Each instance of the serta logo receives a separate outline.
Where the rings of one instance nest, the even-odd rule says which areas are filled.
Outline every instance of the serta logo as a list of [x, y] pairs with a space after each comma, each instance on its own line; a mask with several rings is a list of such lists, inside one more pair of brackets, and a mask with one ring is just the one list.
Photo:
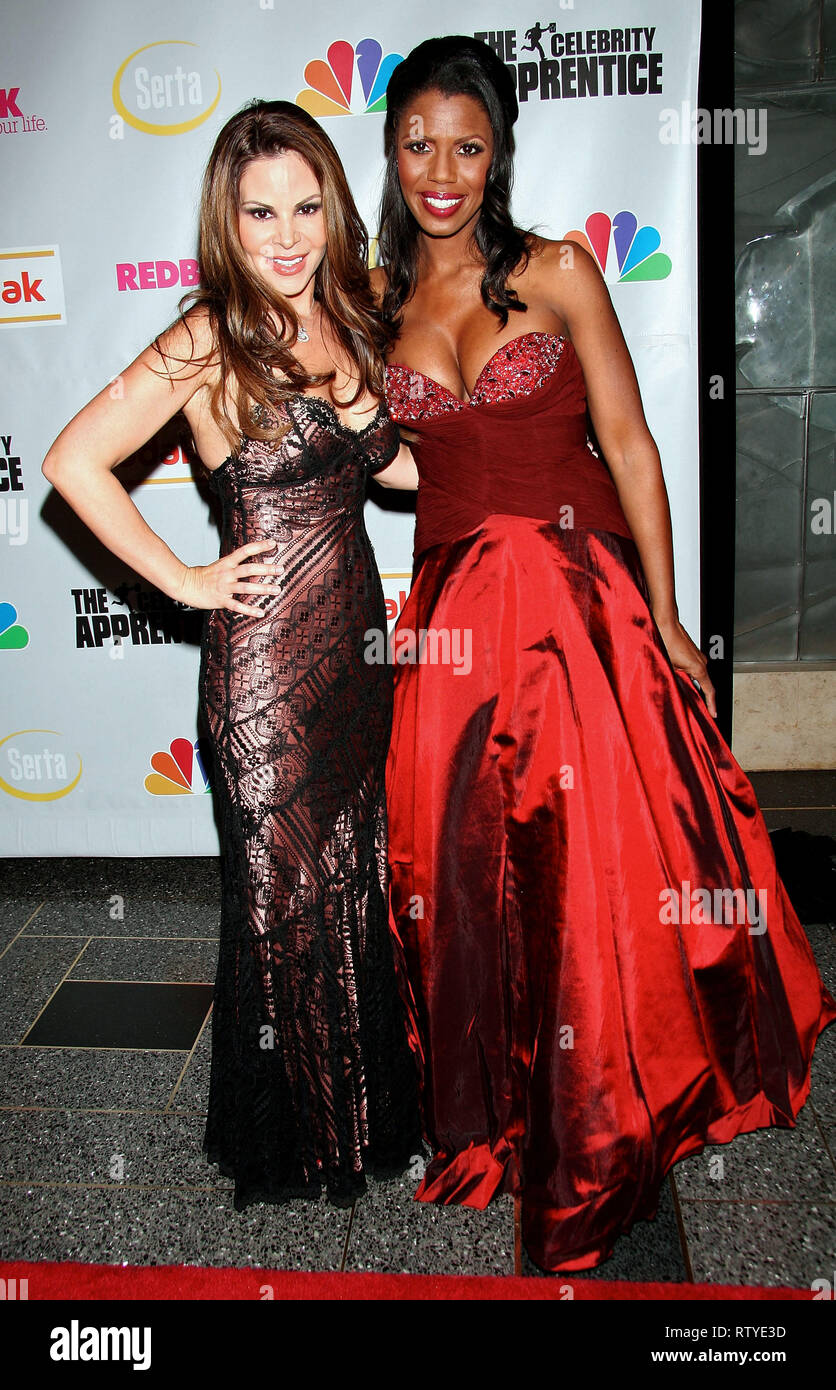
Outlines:
[[0, 327], [41, 326], [65, 322], [64, 292], [58, 247], [47, 247], [0, 251]]
[[11, 89], [0, 89], [0, 119], [5, 118], [10, 116], [22, 118], [23, 114], [16, 103], [20, 88], [13, 88]]
[[207, 120], [219, 103], [221, 92], [221, 75], [201, 58], [198, 46], [190, 41], [156, 41], [135, 51], [122, 63], [115, 76], [112, 91], [113, 105], [119, 118], [140, 132], [156, 135], [177, 135], [193, 130]]
[[78, 753], [72, 753], [50, 742], [64, 737], [55, 731], [44, 729], [29, 729], [15, 732], [0, 740], [0, 789], [8, 794], [20, 799], [36, 802], [43, 802], [57, 800], [71, 793], [78, 784], [82, 775], [82, 761]]

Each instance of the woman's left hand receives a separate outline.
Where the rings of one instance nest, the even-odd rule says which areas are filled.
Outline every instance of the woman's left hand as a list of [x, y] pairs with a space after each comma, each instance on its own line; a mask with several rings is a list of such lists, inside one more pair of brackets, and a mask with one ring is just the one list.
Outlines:
[[707, 660], [677, 618], [666, 622], [657, 622], [657, 626], [674, 669], [680, 670], [697, 683], [704, 698], [709, 713], [716, 719], [717, 715], [715, 690], [708, 675]]

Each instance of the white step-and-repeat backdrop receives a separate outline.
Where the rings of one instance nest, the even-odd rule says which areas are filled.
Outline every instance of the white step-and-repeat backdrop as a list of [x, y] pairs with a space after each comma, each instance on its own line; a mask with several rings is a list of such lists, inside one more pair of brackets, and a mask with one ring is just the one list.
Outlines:
[[[218, 129], [251, 97], [295, 99], [322, 121], [343, 159], [357, 202], [372, 235], [380, 189], [386, 80], [401, 56], [426, 37], [454, 32], [478, 35], [494, 45], [515, 75], [520, 103], [514, 217], [552, 237], [582, 238], [601, 266], [637, 369], [648, 422], [660, 449], [672, 504], [680, 614], [694, 637], [699, 634], [696, 241], [696, 145], [687, 139], [690, 113], [696, 106], [700, 21], [699, 0], [555, 0], [536, 13], [520, 0], [428, 0], [414, 7], [359, 0], [351, 7], [280, 0], [147, 0], [113, 5], [110, 0], [5, 0], [0, 71], [0, 128], [4, 194], [0, 208], [2, 394], [0, 398], [0, 852], [4, 855], [188, 855], [217, 853], [217, 836], [196, 723], [201, 614], [179, 609], [122, 568], [73, 517], [39, 470], [48, 447], [67, 421], [175, 316], [177, 300], [196, 279], [196, 209], [201, 175]], [[188, 564], [207, 563], [218, 555], [218, 531], [207, 493], [194, 479], [176, 427], [119, 472], [146, 520]], [[409, 588], [413, 523], [410, 513], [369, 502], [367, 520], [393, 621]]]

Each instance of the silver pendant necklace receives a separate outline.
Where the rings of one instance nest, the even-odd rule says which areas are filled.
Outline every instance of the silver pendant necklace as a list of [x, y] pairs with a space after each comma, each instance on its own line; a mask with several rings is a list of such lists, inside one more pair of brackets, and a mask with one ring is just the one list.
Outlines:
[[[310, 341], [310, 335], [306, 330], [301, 317], [297, 312], [298, 327], [297, 340], [300, 342], [306, 342]], [[315, 306], [313, 306], [309, 317], [312, 318], [315, 311]]]

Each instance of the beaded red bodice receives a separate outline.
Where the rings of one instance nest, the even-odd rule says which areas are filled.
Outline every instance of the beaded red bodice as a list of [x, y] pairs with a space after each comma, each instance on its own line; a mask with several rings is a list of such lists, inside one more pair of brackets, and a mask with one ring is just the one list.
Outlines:
[[485, 365], [476, 381], [473, 392], [468, 401], [462, 401], [447, 388], [413, 368], [394, 362], [387, 367], [387, 398], [390, 414], [405, 425], [410, 417], [423, 419], [436, 418], [451, 411], [509, 400], [521, 396], [527, 396], [544, 385], [556, 368], [565, 347], [566, 337], [536, 332], [513, 339], [498, 350]]
[[628, 538], [631, 534], [609, 471], [590, 445], [586, 427], [586, 392], [582, 370], [570, 340], [562, 335], [534, 331], [512, 339], [493, 354], [480, 373], [467, 402], [415, 368], [394, 361], [387, 368], [387, 401], [391, 417], [418, 436], [411, 446], [419, 472], [415, 557], [431, 546], [461, 537], [493, 514], [522, 515], [563, 526], [612, 531]]

